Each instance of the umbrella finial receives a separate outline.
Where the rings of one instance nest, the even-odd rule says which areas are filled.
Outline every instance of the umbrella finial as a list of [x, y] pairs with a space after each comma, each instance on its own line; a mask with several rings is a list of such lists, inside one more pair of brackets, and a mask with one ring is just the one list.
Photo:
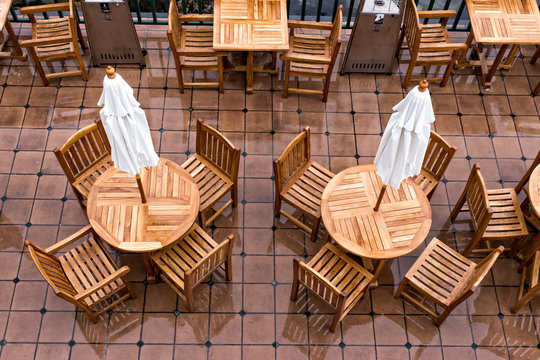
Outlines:
[[115, 69], [111, 66], [110, 65], [106, 67], [106, 73], [108, 78], [110, 79], [114, 79], [116, 75]]
[[427, 80], [428, 79], [424, 79], [420, 81], [419, 86], [419, 91], [423, 92], [427, 89], [429, 84]]

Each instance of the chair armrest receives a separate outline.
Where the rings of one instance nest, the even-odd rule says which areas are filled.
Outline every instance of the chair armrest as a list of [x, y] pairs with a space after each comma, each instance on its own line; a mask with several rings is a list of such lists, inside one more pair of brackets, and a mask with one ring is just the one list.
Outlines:
[[19, 9], [19, 10], [21, 14], [30, 14], [47, 12], [58, 11], [69, 11], [69, 2], [65, 2], [67, 3], [59, 3], [43, 5], [31, 6], [23, 7]]
[[22, 47], [26, 47], [24, 48], [39, 46], [51, 45], [55, 44], [59, 44], [71, 42], [73, 41], [73, 37], [69, 35], [66, 35], [58, 37], [50, 38], [32, 39], [20, 41], [21, 48]]
[[305, 21], [289, 20], [288, 23], [288, 27], [291, 28], [304, 28], [311, 29], [328, 30], [330, 31], [334, 25], [330, 22], [323, 22], [309, 21]]
[[455, 17], [456, 15], [456, 11], [452, 10], [432, 10], [430, 11], [418, 11], [418, 14], [419, 18], [444, 18]]
[[427, 52], [449, 51], [458, 50], [466, 50], [468, 46], [464, 43], [449, 43], [447, 44], [439, 44], [421, 45], [419, 49], [420, 51]]
[[204, 22], [213, 21], [213, 15], [211, 14], [188, 14], [184, 15], [178, 15], [180, 21], [185, 22]]
[[92, 295], [103, 288], [119, 278], [129, 273], [131, 269], [127, 266], [124, 266], [119, 269], [96, 284], [82, 293], [80, 293], [75, 296], [75, 300], [79, 301]]
[[321, 56], [305, 55], [299, 56], [291, 55], [287, 53], [280, 55], [280, 59], [283, 61], [291, 61], [307, 63], [320, 64], [330, 64], [331, 62], [331, 58], [329, 57]]
[[93, 231], [91, 225], [87, 225], [70, 236], [51, 246], [45, 249], [45, 250], [48, 254], [52, 254], [57, 252], [68, 245], [83, 237], [92, 231]]

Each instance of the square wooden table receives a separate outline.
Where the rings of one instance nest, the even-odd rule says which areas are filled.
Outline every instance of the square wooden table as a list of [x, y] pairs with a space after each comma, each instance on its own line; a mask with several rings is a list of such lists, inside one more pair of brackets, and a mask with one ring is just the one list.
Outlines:
[[[472, 29], [466, 42], [469, 49], [474, 38], [476, 50], [478, 54], [478, 60], [465, 60], [467, 51], [463, 51], [459, 58], [456, 67], [469, 66], [481, 68], [482, 76], [482, 85], [486, 88], [490, 87], [492, 78], [499, 67], [509, 69], [520, 45], [540, 44], [540, 14], [536, 0], [466, 0], [471, 25]], [[495, 59], [491, 62], [487, 61], [483, 49], [478, 45], [501, 45]], [[513, 45], [505, 61], [501, 62], [509, 45]]]
[[235, 66], [225, 71], [246, 71], [246, 86], [248, 94], [253, 92], [253, 72], [263, 72], [277, 74], [275, 67], [275, 54], [273, 54], [273, 61], [271, 67], [253, 66], [253, 51], [287, 51], [289, 47], [289, 41], [287, 21], [286, 0], [214, 0], [213, 48], [217, 50], [230, 51], [247, 51], [247, 65]]
[[[8, 18], [8, 15], [12, 4], [12, 0], [0, 0], [0, 33], [5, 29], [7, 32], [8, 36], [4, 35], [0, 37], [0, 58], [15, 58], [24, 61], [27, 59], [27, 55], [23, 53], [22, 49], [19, 44], [17, 37], [12, 27]], [[3, 51], [8, 39], [11, 40], [14, 49], [11, 52]]]

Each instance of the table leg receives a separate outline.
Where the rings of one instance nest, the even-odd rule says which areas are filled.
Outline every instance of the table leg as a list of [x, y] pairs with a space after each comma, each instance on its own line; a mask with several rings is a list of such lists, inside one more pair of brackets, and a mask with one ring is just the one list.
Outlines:
[[143, 253], [143, 260], [146, 267], [147, 273], [147, 282], [150, 283], [156, 283], [157, 279], [157, 275], [158, 275], [155, 269], [154, 264], [151, 258], [149, 253]]
[[246, 89], [248, 94], [254, 93], [253, 92], [253, 75], [254, 71], [253, 66], [254, 68], [253, 54], [254, 56], [253, 51], [248, 51], [246, 73]]
[[11, 41], [13, 45], [14, 49], [11, 53], [5, 52], [0, 53], [0, 57], [7, 57], [14, 58], [18, 59], [22, 61], [26, 61], [27, 59], [27, 55], [23, 53], [23, 51], [19, 43], [16, 35], [11, 25], [9, 20], [6, 20], [5, 27], [6, 30]]
[[500, 48], [487, 74], [482, 73], [482, 80], [483, 86], [488, 89], [491, 85], [491, 80], [495, 74], [508, 47], [508, 45], [506, 44], [502, 44]]

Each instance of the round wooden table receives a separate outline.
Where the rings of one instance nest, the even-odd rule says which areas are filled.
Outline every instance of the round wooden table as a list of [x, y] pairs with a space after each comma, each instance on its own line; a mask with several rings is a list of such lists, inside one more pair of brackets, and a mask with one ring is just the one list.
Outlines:
[[197, 218], [199, 207], [199, 191], [194, 179], [179, 165], [169, 160], [160, 158], [157, 166], [141, 170], [141, 177], [147, 200], [146, 204], [142, 202], [135, 177], [115, 168], [111, 168], [101, 175], [92, 187], [88, 198], [87, 207], [89, 222], [98, 235], [111, 246], [125, 252], [142, 253], [147, 269], [148, 281], [155, 282], [156, 274], [148, 253], [159, 250], [180, 238], [193, 224]]
[[[321, 213], [324, 224], [330, 236], [335, 240], [338, 245], [347, 251], [363, 258], [365, 266], [374, 273], [374, 283], [387, 260], [399, 257], [410, 253], [422, 243], [428, 234], [431, 224], [431, 209], [429, 201], [421, 189], [412, 181], [403, 181], [399, 190], [388, 187], [378, 211], [373, 210], [383, 184], [376, 172], [377, 167], [373, 164], [352, 167], [344, 170], [336, 175], [328, 184], [324, 190], [321, 200]], [[370, 260], [377, 260], [377, 264], [374, 269]]]
[[535, 215], [540, 219], [540, 166], [536, 166], [536, 167], [531, 174], [528, 183], [528, 195], [531, 207]]

